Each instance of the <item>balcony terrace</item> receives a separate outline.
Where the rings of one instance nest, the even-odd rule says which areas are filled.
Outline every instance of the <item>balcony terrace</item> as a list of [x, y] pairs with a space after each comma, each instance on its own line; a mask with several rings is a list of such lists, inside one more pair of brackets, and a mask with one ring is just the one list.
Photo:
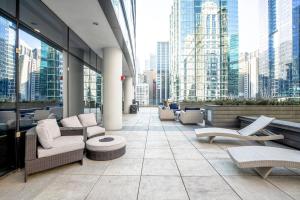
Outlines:
[[[233, 139], [218, 138], [214, 144], [207, 143], [207, 139], [197, 139], [194, 130], [200, 126], [183, 125], [175, 121], [160, 121], [158, 117], [157, 108], [142, 108], [137, 115], [123, 115], [123, 129], [119, 131], [107, 131], [105, 135], [120, 135], [126, 138], [127, 142], [126, 154], [120, 158], [110, 161], [93, 161], [85, 158], [82, 166], [78, 163], [67, 165], [30, 176], [26, 184], [23, 180], [23, 170], [8, 175], [0, 180], [0, 199], [108, 199], [124, 199], [128, 200], [135, 199], [182, 199], [220, 199], [224, 200], [243, 199], [273, 199], [300, 199], [300, 170], [276, 168], [267, 179], [263, 179], [250, 169], [240, 169], [235, 166], [225, 151], [227, 147], [246, 145], [259, 145], [258, 143], [241, 141]], [[279, 146], [278, 144], [267, 142], [268, 146]]]

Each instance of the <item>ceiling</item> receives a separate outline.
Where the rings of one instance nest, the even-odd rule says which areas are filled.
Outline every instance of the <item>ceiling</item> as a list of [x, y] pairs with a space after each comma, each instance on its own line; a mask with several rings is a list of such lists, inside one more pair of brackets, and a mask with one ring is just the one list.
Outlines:
[[[102, 49], [106, 47], [115, 47], [119, 48], [119, 45], [109, 24], [99, 4], [98, 0], [42, 0], [52, 11], [74, 31], [81, 39], [85, 41], [88, 46], [92, 49], [101, 57], [103, 57]], [[123, 55], [123, 74], [130, 75], [129, 69]], [[94, 22], [98, 23], [98, 25], [93, 25]]]

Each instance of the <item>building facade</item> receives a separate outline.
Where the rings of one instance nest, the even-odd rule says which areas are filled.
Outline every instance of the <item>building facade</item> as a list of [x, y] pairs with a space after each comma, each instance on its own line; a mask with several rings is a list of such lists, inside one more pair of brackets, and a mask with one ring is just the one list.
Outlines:
[[15, 101], [16, 95], [15, 73], [16, 71], [15, 66], [15, 55], [14, 50], [15, 52], [16, 29], [16, 25], [13, 23], [0, 16], [0, 71], [0, 102], [13, 101]]
[[239, 68], [238, 59], [239, 50], [238, 19], [238, 0], [174, 0], [172, 11], [170, 17], [170, 48], [171, 88], [171, 92], [173, 100], [210, 100], [217, 99], [234, 98], [238, 97], [238, 72]]
[[170, 89], [170, 85], [169, 81], [170, 77], [169, 70], [169, 42], [157, 42], [156, 55], [156, 100], [156, 104], [161, 103], [165, 100], [169, 99]]
[[258, 92], [258, 68], [259, 60], [258, 51], [254, 51], [256, 52], [246, 53], [241, 53], [239, 57], [239, 98], [249, 99], [253, 99], [257, 98]]
[[136, 86], [136, 100], [138, 101], [140, 106], [148, 106], [149, 104], [149, 85], [146, 83], [138, 83]]
[[266, 0], [260, 2], [262, 23], [261, 21], [260, 45], [261, 43], [259, 54], [260, 52], [259, 67], [259, 96], [262, 98], [299, 98], [300, 94], [300, 79], [299, 74], [300, 70], [299, 63], [299, 26], [300, 0], [294, 0], [286, 1], [282, 0]]
[[[0, 147], [1, 151], [0, 168], [0, 175], [23, 166], [24, 158], [18, 155], [23, 155], [22, 142], [18, 140], [25, 137], [16, 137], [16, 132], [21, 134], [37, 124], [30, 121], [27, 114], [32, 113], [36, 109], [46, 109], [53, 106], [58, 107], [63, 111], [63, 117], [81, 114], [85, 112], [98, 114], [101, 108], [103, 116], [102, 125], [107, 130], [122, 130], [122, 100], [124, 104], [124, 112], [128, 112], [134, 98], [136, 62], [136, 0], [128, 0], [82, 1], [81, 0], [63, 1], [39, 0], [24, 0], [20, 1], [0, 0], [0, 117], [4, 123], [9, 122], [13, 127], [3, 126], [0, 131]], [[125, 82], [121, 77], [126, 76]]]
[[143, 74], [144, 74], [144, 80], [146, 81], [143, 81], [149, 85], [149, 105], [156, 105], [156, 71], [154, 70], [145, 70]]

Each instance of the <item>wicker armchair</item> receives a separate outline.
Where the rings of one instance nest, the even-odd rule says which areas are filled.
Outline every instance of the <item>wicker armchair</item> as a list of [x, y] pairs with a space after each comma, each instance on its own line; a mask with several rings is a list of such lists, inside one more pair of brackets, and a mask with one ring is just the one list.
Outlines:
[[[60, 153], [53, 155], [43, 157], [39, 157], [38, 152], [38, 148], [41, 148], [38, 139], [35, 127], [26, 132], [25, 143], [25, 173], [24, 180], [26, 183], [28, 175], [38, 172], [57, 167], [63, 165], [75, 162], [80, 161], [81, 165], [83, 160], [84, 146], [81, 148], [67, 152]], [[61, 136], [78, 136], [82, 135], [85, 142], [86, 138], [86, 128], [60, 128]]]

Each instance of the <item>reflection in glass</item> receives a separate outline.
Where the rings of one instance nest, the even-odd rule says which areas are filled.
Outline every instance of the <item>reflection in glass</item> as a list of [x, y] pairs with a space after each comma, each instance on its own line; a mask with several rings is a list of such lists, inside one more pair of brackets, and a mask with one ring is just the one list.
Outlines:
[[102, 95], [103, 90], [102, 83], [102, 78], [101, 74], [98, 73], [85, 66], [84, 67], [84, 101], [85, 107], [84, 112], [87, 113], [95, 113], [98, 121], [98, 123], [101, 119], [101, 107], [103, 100], [102, 102], [103, 93]]
[[58, 103], [62, 103], [63, 75], [63, 56], [61, 52], [36, 38], [21, 30], [20, 31], [20, 39], [19, 44], [20, 52], [19, 56], [20, 82], [20, 99], [22, 102], [41, 101], [50, 101]]
[[16, 123], [15, 102], [16, 98], [15, 77], [16, 70], [15, 69], [15, 53], [16, 29], [16, 25], [12, 22], [0, 16], [0, 176], [6, 172], [10, 169], [14, 168], [14, 135], [16, 127]]
[[2, 17], [0, 17], [0, 72], [0, 101], [3, 102], [14, 102], [15, 100], [15, 71], [15, 56], [14, 49], [15, 51], [16, 29], [16, 25]]

